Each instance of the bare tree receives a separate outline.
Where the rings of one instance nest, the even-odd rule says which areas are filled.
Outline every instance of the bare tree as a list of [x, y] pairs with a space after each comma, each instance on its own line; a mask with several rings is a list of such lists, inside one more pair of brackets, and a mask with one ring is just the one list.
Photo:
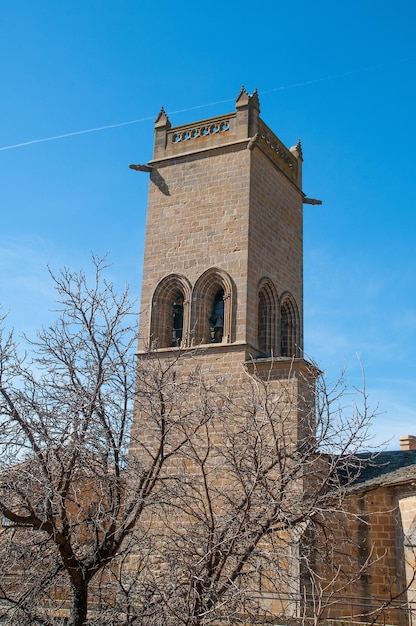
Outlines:
[[276, 379], [272, 358], [269, 371], [255, 362], [242, 367], [240, 375], [218, 377], [197, 358], [199, 351], [173, 350], [166, 353], [151, 352], [134, 362], [135, 322], [127, 292], [118, 297], [103, 276], [106, 262], [94, 258], [95, 278], [91, 286], [83, 272], [52, 275], [60, 303], [56, 322], [28, 344], [30, 357], [20, 355], [12, 334], [2, 333], [0, 344], [0, 512], [4, 521], [0, 533], [0, 550], [3, 564], [0, 576], [0, 615], [11, 623], [55, 624], [69, 607], [71, 626], [90, 624], [190, 625], [200, 626], [219, 621], [248, 624], [277, 615], [296, 618], [312, 615], [316, 621], [369, 568], [374, 556], [369, 552], [357, 559], [357, 545], [348, 530], [360, 514], [348, 505], [349, 488], [361, 473], [363, 458], [358, 453], [366, 443], [373, 413], [368, 406], [365, 388], [351, 397], [344, 375], [330, 388], [315, 366], [287, 361], [288, 375]]
[[[84, 273], [65, 270], [57, 275], [51, 273], [58, 295], [59, 308], [56, 322], [38, 333], [37, 340], [29, 342], [30, 357], [20, 355], [12, 333], [2, 332], [0, 346], [0, 510], [3, 520], [0, 541], [4, 565], [0, 582], [2, 612], [18, 623], [22, 612], [46, 623], [54, 623], [46, 611], [50, 598], [68, 608], [68, 587], [70, 591], [70, 625], [78, 626], [86, 623], [88, 609], [97, 605], [97, 598], [88, 596], [91, 581], [95, 584], [105, 568], [109, 579], [113, 560], [121, 555], [133, 530], [146, 538], [146, 528], [140, 532], [142, 518], [148, 523], [147, 507], [164, 498], [163, 470], [166, 464], [180, 449], [204, 417], [199, 414], [189, 419], [190, 408], [185, 405], [186, 394], [180, 389], [194, 386], [193, 380], [183, 381], [172, 389], [171, 380], [172, 363], [162, 363], [156, 359], [145, 364], [145, 371], [136, 370], [133, 347], [136, 343], [136, 321], [127, 291], [118, 297], [104, 277], [106, 266], [104, 259], [94, 258], [95, 277], [90, 286]], [[140, 395], [143, 401], [143, 412], [137, 416], [132, 434], [132, 408], [136, 380], [140, 381]], [[168, 409], [175, 392], [175, 412]], [[129, 448], [136, 452], [129, 458]]]
[[253, 363], [252, 373], [245, 372], [238, 381], [218, 378], [213, 386], [216, 394], [201, 396], [208, 398], [205, 422], [183, 446], [171, 467], [171, 477], [176, 476], [175, 489], [170, 491], [170, 500], [159, 504], [156, 516], [159, 522], [153, 526], [154, 554], [158, 554], [158, 564], [144, 569], [137, 580], [121, 565], [120, 582], [133, 605], [139, 604], [145, 580], [150, 594], [144, 624], [205, 625], [214, 622], [254, 624], [277, 615], [291, 617], [313, 616], [317, 622], [334, 600], [336, 592], [341, 595], [365, 572], [372, 562], [371, 553], [359, 562], [356, 557], [357, 544], [348, 532], [349, 524], [358, 516], [346, 505], [349, 488], [359, 476], [364, 461], [358, 453], [368, 441], [368, 429], [374, 413], [368, 408], [365, 390], [352, 392], [343, 375], [331, 389], [313, 365], [302, 374], [301, 386], [294, 370], [277, 383], [271, 372], [259, 373]]

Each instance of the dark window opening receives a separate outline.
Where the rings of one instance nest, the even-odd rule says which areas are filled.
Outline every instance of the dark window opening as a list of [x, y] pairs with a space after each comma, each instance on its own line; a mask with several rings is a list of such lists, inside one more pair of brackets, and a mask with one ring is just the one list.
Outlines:
[[290, 356], [290, 325], [287, 319], [282, 317], [281, 326], [281, 355], [286, 357]]
[[281, 309], [281, 356], [288, 357], [296, 357], [296, 332], [297, 328], [296, 323], [296, 317], [294, 309], [290, 302], [285, 302]]
[[221, 343], [223, 339], [224, 329], [224, 290], [220, 288], [217, 292], [215, 296], [212, 309], [212, 313], [209, 319], [210, 324], [211, 343]]
[[267, 303], [264, 295], [261, 291], [259, 294], [258, 309], [258, 337], [259, 351], [263, 354], [269, 354], [270, 348], [268, 339], [268, 329], [269, 323], [267, 307]]
[[179, 300], [172, 303], [172, 334], [171, 347], [177, 347], [181, 345], [183, 334], [183, 327], [184, 311], [183, 300]]

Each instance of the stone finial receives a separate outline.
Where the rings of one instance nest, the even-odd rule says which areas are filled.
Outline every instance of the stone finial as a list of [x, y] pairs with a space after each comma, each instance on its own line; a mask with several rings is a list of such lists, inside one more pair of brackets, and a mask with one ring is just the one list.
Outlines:
[[251, 96], [249, 96], [251, 106], [256, 108], [259, 114], [260, 112], [260, 103], [258, 94], [258, 90], [256, 87]]
[[250, 99], [250, 97], [245, 88], [244, 85], [243, 85], [238, 96], [236, 100], [236, 108], [238, 108], [249, 105], [248, 104]]
[[165, 111], [163, 107], [162, 107], [155, 121], [154, 130], [154, 158], [160, 158], [164, 153], [166, 146], [167, 137], [167, 133], [171, 127], [171, 124]]
[[238, 96], [236, 100], [236, 108], [247, 107], [249, 105], [250, 109], [255, 108], [259, 114], [260, 111], [260, 106], [257, 87], [250, 96], [243, 85]]
[[258, 131], [258, 123], [260, 108], [257, 89], [250, 96], [243, 85], [236, 101], [237, 123], [237, 137], [240, 138], [254, 136]]
[[165, 127], [168, 129], [172, 126], [165, 111], [163, 107], [162, 107], [155, 121], [155, 128], [161, 128]]
[[[302, 169], [303, 153], [300, 139], [298, 139], [297, 143], [289, 149], [290, 153], [296, 158], [297, 162], [297, 184], [300, 189], [302, 188]], [[315, 203], [320, 203], [319, 201]]]
[[299, 160], [303, 160], [303, 153], [300, 139], [298, 139], [298, 141], [296, 145], [291, 147], [290, 150], [291, 153]]

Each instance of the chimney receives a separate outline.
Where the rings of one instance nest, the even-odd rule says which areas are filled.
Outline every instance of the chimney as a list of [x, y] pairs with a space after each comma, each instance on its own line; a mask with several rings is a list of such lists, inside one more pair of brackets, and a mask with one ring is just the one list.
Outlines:
[[405, 435], [401, 437], [400, 438], [400, 450], [404, 451], [415, 450], [416, 450], [416, 436], [410, 435]]

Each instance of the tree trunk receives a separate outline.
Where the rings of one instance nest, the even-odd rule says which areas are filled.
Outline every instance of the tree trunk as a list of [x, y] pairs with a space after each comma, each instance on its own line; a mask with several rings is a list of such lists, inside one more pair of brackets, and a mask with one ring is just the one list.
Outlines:
[[88, 582], [84, 580], [80, 581], [81, 582], [71, 584], [71, 598], [70, 615], [69, 626], [84, 626], [87, 619], [88, 597]]

